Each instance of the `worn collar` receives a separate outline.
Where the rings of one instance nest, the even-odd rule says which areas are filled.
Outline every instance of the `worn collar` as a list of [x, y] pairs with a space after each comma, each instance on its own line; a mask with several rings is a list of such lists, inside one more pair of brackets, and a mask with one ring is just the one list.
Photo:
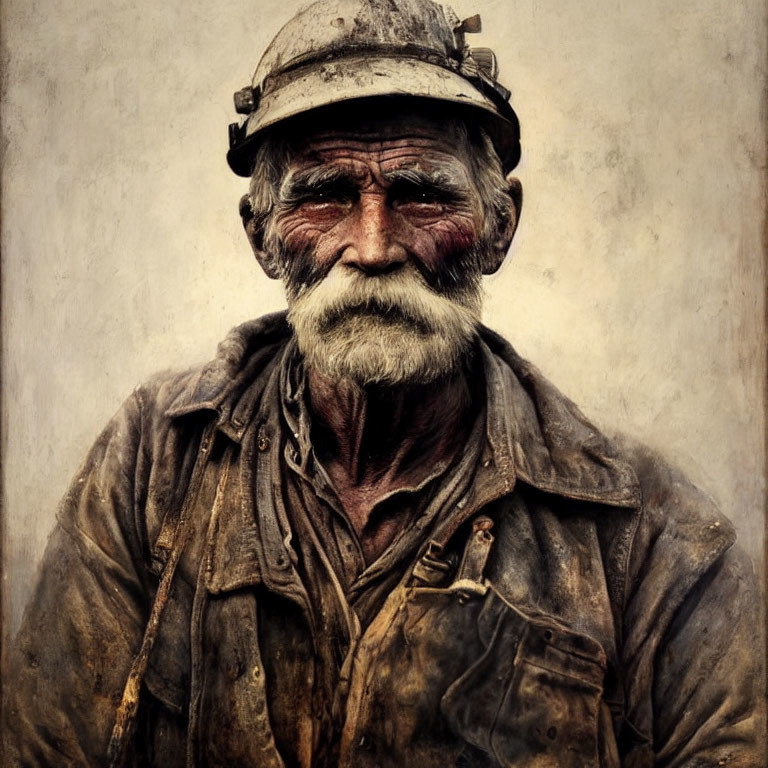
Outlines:
[[[605, 436], [531, 364], [522, 359], [504, 339], [489, 329], [481, 327], [479, 345], [487, 389], [487, 436], [497, 460], [496, 469], [510, 474], [512, 484], [515, 477], [540, 490], [576, 499], [624, 507], [635, 507], [640, 505], [639, 484], [632, 468], [609, 439]], [[236, 442], [241, 440], [246, 428], [257, 414], [263, 390], [280, 352], [292, 336], [284, 311], [263, 317], [236, 327], [219, 346], [216, 358], [197, 372], [177, 395], [165, 414], [172, 418], [203, 410], [216, 411], [219, 430]]]

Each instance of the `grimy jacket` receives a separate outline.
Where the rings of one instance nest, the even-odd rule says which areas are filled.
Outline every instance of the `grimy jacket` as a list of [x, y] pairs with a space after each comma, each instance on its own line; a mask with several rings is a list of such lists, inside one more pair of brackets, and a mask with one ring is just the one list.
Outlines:
[[[460, 499], [441, 518], [374, 619], [353, 643], [339, 679], [343, 707], [338, 764], [343, 768], [551, 767], [763, 766], [762, 679], [757, 595], [752, 565], [734, 545], [734, 529], [705, 495], [648, 450], [604, 438], [571, 403], [494, 333], [481, 330], [488, 393], [487, 441]], [[286, 521], [270, 500], [272, 484], [280, 474], [281, 423], [267, 395], [276, 380], [276, 361], [291, 335], [283, 313], [245, 324], [232, 332], [211, 364], [182, 375], [162, 375], [136, 390], [100, 436], [70, 487], [44, 557], [40, 581], [8, 659], [4, 715], [6, 763], [12, 766], [104, 766], [119, 704], [149, 623], [155, 632], [145, 667], [134, 678], [138, 708], [128, 751], [129, 766], [284, 768], [271, 728], [267, 683], [260, 647], [259, 602], [274, 594], [301, 605], [302, 586], [296, 572]], [[312, 723], [297, 722], [297, 751], [305, 768], [311, 764]], [[179, 560], [159, 619], [150, 612], [172, 558]]]

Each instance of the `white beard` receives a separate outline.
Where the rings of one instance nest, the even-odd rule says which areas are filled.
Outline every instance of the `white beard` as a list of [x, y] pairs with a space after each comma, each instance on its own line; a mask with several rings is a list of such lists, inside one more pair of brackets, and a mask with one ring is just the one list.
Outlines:
[[475, 335], [481, 312], [481, 294], [479, 286], [470, 286], [457, 299], [436, 294], [413, 265], [407, 264], [393, 273], [371, 276], [337, 262], [325, 277], [289, 303], [288, 319], [295, 331], [299, 348], [306, 361], [332, 378], [350, 378], [362, 386], [375, 383], [391, 385], [429, 383], [454, 371]]

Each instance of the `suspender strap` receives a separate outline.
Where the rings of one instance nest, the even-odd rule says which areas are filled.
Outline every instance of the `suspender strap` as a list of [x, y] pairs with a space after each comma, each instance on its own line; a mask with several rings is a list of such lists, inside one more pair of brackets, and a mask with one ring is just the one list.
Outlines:
[[216, 423], [212, 421], [205, 429], [186, 495], [178, 518], [169, 518], [175, 523], [174, 530], [166, 530], [165, 523], [161, 535], [172, 540], [169, 556], [162, 573], [140, 648], [132, 663], [116, 715], [107, 754], [109, 768], [123, 768], [137, 717], [141, 687], [147, 670], [149, 658], [158, 634], [161, 618], [168, 601], [175, 573], [193, 528], [191, 514], [201, 483], [210, 452]]

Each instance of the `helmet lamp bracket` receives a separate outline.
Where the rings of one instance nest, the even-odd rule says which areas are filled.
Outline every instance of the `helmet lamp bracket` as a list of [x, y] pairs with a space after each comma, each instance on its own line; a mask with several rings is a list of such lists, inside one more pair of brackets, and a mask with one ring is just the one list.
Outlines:
[[247, 115], [256, 110], [260, 97], [260, 88], [249, 85], [235, 92], [233, 98], [236, 113]]
[[467, 47], [465, 37], [467, 33], [473, 34], [482, 32], [482, 22], [480, 14], [476, 14], [466, 18], [453, 27], [453, 33], [457, 49], [462, 53]]

